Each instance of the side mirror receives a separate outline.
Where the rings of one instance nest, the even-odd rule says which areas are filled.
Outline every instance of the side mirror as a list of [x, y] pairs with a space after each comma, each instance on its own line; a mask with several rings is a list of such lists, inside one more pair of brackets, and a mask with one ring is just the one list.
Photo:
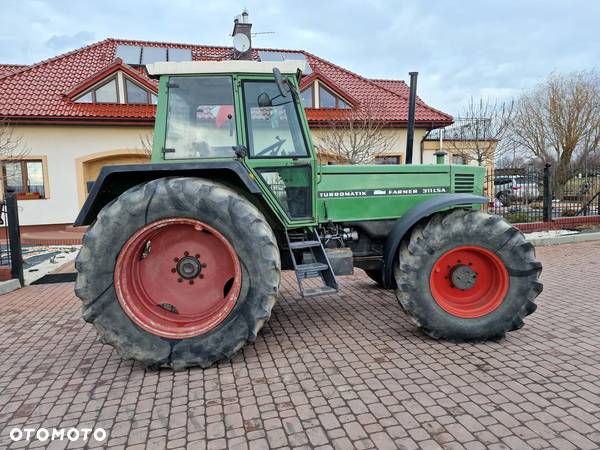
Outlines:
[[257, 102], [259, 107], [268, 107], [272, 106], [272, 102], [271, 99], [266, 92], [262, 92], [257, 98]]
[[280, 71], [276, 66], [274, 69], [273, 67], [273, 72], [276, 83], [281, 96], [283, 97], [287, 97], [288, 93], [290, 93], [290, 88], [286, 81], [283, 77]]

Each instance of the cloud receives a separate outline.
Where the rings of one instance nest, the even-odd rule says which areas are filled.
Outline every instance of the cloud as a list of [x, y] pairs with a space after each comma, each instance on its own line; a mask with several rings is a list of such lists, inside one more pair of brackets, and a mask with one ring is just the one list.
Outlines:
[[[254, 36], [253, 46], [304, 49], [358, 73], [373, 78], [408, 78], [408, 71], [419, 70], [419, 95], [433, 106], [453, 114], [458, 114], [470, 97], [487, 96], [510, 97], [535, 86], [550, 73], [589, 69], [600, 63], [600, 47], [597, 35], [597, 19], [600, 15], [600, 3], [587, 0], [505, 0], [496, 2], [473, 0], [450, 1], [446, 0], [381, 0], [283, 1], [245, 0], [244, 4], [234, 0], [104, 0], [100, 2], [86, 2], [71, 0], [17, 0], [0, 17], [0, 63], [32, 63], [107, 37], [221, 45], [231, 45], [232, 19], [247, 6], [255, 32], [275, 32]], [[73, 34], [64, 32], [83, 29]]]
[[46, 46], [54, 50], [60, 50], [76, 48], [81, 47], [84, 45], [93, 41], [96, 35], [92, 32], [86, 31], [81, 31], [77, 33], [72, 35], [54, 35], [46, 41]]

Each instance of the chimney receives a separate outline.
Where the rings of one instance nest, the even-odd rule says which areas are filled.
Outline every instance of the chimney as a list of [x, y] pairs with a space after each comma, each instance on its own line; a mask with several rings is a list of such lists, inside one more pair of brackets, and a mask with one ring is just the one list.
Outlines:
[[[240, 51], [234, 47], [234, 59], [243, 59], [250, 60], [252, 59], [251, 36], [251, 31], [252, 25], [249, 21], [248, 11], [244, 9], [243, 13], [234, 19], [234, 25], [232, 35], [234, 37], [238, 34], [246, 35], [249, 45], [247, 51]], [[234, 40], [235, 43], [235, 37]]]
[[415, 120], [416, 100], [417, 82], [418, 72], [410, 72], [410, 93], [409, 100], [408, 123], [407, 140], [405, 160], [405, 164], [412, 164], [413, 154], [413, 146], [414, 136]]

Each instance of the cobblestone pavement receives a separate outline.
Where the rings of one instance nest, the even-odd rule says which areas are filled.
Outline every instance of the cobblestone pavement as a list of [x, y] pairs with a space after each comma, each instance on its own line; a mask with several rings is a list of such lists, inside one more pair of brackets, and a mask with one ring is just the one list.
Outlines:
[[[0, 371], [0, 447], [25, 448], [27, 441], [10, 442], [9, 431], [15, 427], [47, 428], [102, 427], [109, 433], [106, 442], [54, 440], [50, 447], [99, 446], [161, 449], [189, 447], [193, 449], [307, 447], [330, 448], [528, 448], [600, 448], [600, 242], [538, 248], [538, 256], [545, 265], [543, 276], [545, 286], [537, 312], [526, 321], [526, 326], [499, 343], [459, 345], [429, 340], [404, 317], [392, 292], [379, 290], [365, 275], [342, 278], [339, 295], [311, 301], [299, 299], [291, 273], [285, 275], [281, 295], [271, 320], [257, 340], [232, 360], [207, 370], [196, 369], [175, 373], [169, 370], [145, 372], [138, 364], [120, 360], [111, 347], [99, 343], [91, 326], [80, 320], [78, 300], [74, 297], [71, 284], [34, 286], [0, 297], [0, 349], [3, 361]], [[45, 447], [49, 443], [33, 440], [31, 447]]]

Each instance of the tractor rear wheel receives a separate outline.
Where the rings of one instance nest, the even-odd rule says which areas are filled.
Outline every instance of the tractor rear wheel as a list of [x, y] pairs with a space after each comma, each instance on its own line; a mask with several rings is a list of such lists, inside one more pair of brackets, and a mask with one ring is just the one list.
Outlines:
[[525, 317], [536, 310], [534, 300], [542, 290], [542, 285], [538, 280], [541, 270], [541, 264], [535, 260], [534, 247], [525, 240], [521, 232], [504, 221], [501, 217], [493, 216], [474, 210], [455, 210], [436, 214], [428, 221], [417, 226], [413, 231], [409, 240], [401, 245], [394, 273], [397, 284], [396, 295], [403, 308], [409, 315], [415, 324], [431, 337], [453, 341], [480, 341], [503, 338], [506, 332], [521, 328]]
[[82, 248], [76, 260], [77, 277], [76, 294], [81, 299], [83, 318], [94, 325], [101, 341], [112, 345], [124, 359], [134, 359], [151, 368], [169, 366], [177, 370], [192, 366], [209, 367], [220, 359], [232, 357], [247, 341], [254, 341], [258, 332], [269, 318], [277, 295], [280, 278], [280, 259], [275, 237], [265, 218], [256, 207], [231, 189], [210, 180], [190, 178], [162, 178], [130, 189], [104, 208], [84, 236]]

